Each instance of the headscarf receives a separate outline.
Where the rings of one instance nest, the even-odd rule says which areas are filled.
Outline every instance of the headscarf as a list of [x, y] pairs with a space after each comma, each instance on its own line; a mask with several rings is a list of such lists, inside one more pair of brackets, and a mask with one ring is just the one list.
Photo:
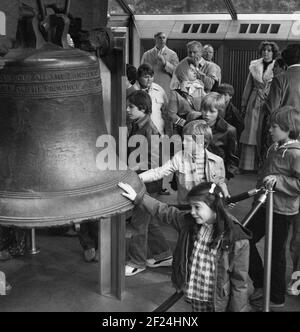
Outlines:
[[175, 71], [175, 75], [176, 75], [180, 83], [181, 82], [188, 81], [188, 74], [187, 74], [190, 67], [189, 63], [188, 62], [187, 58], [186, 58], [179, 62], [179, 63], [176, 67]]
[[199, 89], [204, 89], [204, 86], [202, 82], [197, 79], [193, 81], [189, 81], [188, 74], [188, 70], [190, 69], [190, 65], [188, 61], [188, 58], [185, 58], [178, 64], [175, 70], [175, 74], [177, 78], [179, 81], [179, 85], [181, 89], [183, 88], [188, 91], [189, 94], [192, 95]]

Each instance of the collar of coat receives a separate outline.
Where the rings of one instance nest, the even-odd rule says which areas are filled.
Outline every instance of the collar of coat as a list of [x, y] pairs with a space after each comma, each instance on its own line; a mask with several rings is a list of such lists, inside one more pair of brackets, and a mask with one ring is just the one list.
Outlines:
[[[206, 147], [205, 152], [205, 157], [208, 161], [209, 160], [216, 162], [220, 160], [220, 157], [215, 154], [211, 153]], [[189, 152], [183, 151], [183, 152], [191, 157], [194, 163], [196, 160], [195, 154], [194, 156], [193, 154]]]
[[[232, 219], [233, 222], [231, 228], [231, 232], [224, 232], [218, 236], [215, 240], [216, 244], [216, 248], [220, 248], [224, 250], [228, 250], [229, 248], [233, 246], [234, 242], [247, 239], [249, 241], [252, 237], [252, 232], [243, 226], [235, 217], [230, 214], [229, 214]], [[199, 230], [201, 226], [196, 224], [194, 219], [190, 212], [188, 212], [185, 216], [185, 220], [186, 222], [185, 227], [188, 229], [194, 234], [199, 231]]]
[[147, 114], [145, 116], [139, 119], [135, 122], [134, 121], [134, 126], [140, 130], [150, 122], [150, 116], [151, 115]]
[[249, 70], [252, 75], [254, 79], [262, 83], [269, 82], [273, 79], [273, 69], [275, 61], [275, 60], [270, 64], [264, 72], [263, 71], [264, 66], [262, 57], [259, 59], [251, 61], [249, 68]]
[[219, 115], [215, 124], [212, 129], [213, 131], [222, 132], [224, 133], [225, 132], [229, 129], [228, 128], [229, 125], [226, 120], [225, 120], [221, 117]]

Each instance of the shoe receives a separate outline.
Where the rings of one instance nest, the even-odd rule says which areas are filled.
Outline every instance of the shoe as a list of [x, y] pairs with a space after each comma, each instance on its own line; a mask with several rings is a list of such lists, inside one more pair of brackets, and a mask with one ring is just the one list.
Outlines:
[[4, 261], [12, 259], [12, 257], [8, 251], [9, 250], [2, 250], [4, 251], [0, 251], [0, 261]]
[[[269, 308], [272, 309], [274, 309], [281, 308], [285, 306], [285, 302], [279, 303], [275, 303], [271, 301], [270, 302]], [[259, 300], [251, 302], [251, 305], [258, 308], [262, 308], [264, 304], [263, 301], [263, 299], [259, 299]]]
[[96, 256], [96, 253], [95, 248], [91, 248], [83, 251], [85, 252], [83, 253], [85, 261], [88, 262], [90, 262], [94, 260]]
[[137, 268], [127, 265], [125, 267], [125, 276], [132, 276], [145, 270], [145, 268]]
[[287, 287], [287, 294], [291, 295], [292, 296], [296, 296], [300, 295], [300, 272], [298, 271], [297, 271], [293, 273], [290, 281]]
[[167, 267], [172, 266], [172, 263], [173, 257], [171, 256], [161, 260], [155, 260], [154, 258], [148, 259], [146, 261], [146, 265], [149, 267], [153, 268], [165, 266]]
[[159, 192], [158, 194], [161, 195], [170, 195], [170, 193], [166, 188], [162, 188]]
[[259, 300], [263, 298], [263, 288], [255, 288], [253, 293], [251, 293], [253, 294], [249, 296], [249, 301], [251, 302]]

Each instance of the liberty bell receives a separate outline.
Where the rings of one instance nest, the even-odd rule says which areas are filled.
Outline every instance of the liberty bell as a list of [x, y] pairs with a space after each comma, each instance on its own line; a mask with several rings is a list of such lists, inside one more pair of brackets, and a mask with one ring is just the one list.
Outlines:
[[18, 23], [17, 39], [19, 46], [8, 53], [4, 58], [5, 64], [0, 74], [0, 224], [24, 227], [43, 227], [65, 225], [75, 222], [112, 216], [130, 210], [134, 205], [123, 197], [117, 185], [119, 181], [131, 184], [137, 192], [143, 192], [145, 188], [134, 171], [100, 171], [95, 164], [98, 151], [96, 144], [98, 137], [107, 133], [104, 117], [99, 61], [97, 57], [81, 50], [68, 47], [67, 42], [68, 21], [66, 13], [49, 18], [43, 10], [40, 16], [22, 17]]

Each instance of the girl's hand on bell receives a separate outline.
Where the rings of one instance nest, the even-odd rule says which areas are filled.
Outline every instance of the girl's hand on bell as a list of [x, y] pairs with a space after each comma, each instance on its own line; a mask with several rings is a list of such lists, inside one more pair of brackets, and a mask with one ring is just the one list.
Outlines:
[[132, 186], [126, 183], [119, 182], [118, 185], [120, 188], [124, 190], [124, 193], [122, 193], [123, 196], [127, 198], [131, 201], [133, 202], [135, 199], [137, 195], [136, 191], [132, 188]]

